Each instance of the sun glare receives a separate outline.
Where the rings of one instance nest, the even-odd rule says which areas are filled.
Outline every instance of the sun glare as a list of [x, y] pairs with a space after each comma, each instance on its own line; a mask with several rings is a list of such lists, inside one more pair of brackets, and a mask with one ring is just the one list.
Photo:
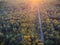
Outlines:
[[40, 4], [42, 4], [46, 1], [44, 0], [27, 0], [31, 3], [29, 4], [36, 5], [39, 3]]
[[42, 0], [29, 0], [33, 3], [39, 3], [40, 1], [40, 3], [44, 1]]

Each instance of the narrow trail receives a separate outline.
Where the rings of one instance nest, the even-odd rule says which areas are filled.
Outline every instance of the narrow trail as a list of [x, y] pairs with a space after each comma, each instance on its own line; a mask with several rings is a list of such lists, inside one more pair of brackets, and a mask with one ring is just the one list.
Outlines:
[[38, 11], [36, 12], [38, 12], [38, 16], [40, 28], [40, 31], [41, 41], [44, 42], [44, 35], [42, 29], [42, 25], [41, 18], [40, 14], [41, 15], [38, 7]]

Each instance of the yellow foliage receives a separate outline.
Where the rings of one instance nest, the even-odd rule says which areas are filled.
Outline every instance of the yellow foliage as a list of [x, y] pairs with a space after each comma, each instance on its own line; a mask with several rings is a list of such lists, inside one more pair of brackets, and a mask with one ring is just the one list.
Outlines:
[[30, 25], [26, 23], [22, 23], [21, 26], [24, 27], [26, 27]]
[[52, 37], [55, 35], [51, 34], [49, 35]]
[[0, 32], [0, 35], [2, 35], [4, 34]]
[[56, 24], [58, 24], [58, 20], [57, 22], [56, 18], [53, 22]]
[[22, 33], [23, 32], [26, 30], [22, 29]]
[[12, 23], [15, 23], [15, 20], [11, 19], [10, 22], [10, 23], [14, 24]]
[[30, 39], [30, 36], [24, 36], [25, 39]]
[[46, 20], [46, 23], [50, 23], [50, 19], [48, 17]]

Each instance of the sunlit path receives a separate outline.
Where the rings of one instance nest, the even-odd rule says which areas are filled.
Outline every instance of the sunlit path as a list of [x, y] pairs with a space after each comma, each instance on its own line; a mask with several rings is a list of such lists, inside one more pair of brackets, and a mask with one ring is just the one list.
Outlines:
[[40, 33], [41, 41], [44, 42], [44, 35], [42, 30], [42, 26], [41, 17], [39, 8], [36, 10], [38, 10], [37, 13], [38, 11], [38, 16], [40, 27]]

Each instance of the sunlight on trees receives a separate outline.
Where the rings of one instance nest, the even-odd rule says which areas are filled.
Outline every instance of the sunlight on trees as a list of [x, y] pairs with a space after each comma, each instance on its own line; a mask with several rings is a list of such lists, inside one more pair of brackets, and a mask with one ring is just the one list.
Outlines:
[[[41, 37], [40, 34], [40, 28], [39, 25], [40, 27], [39, 22], [37, 15], [37, 8], [35, 7], [32, 6], [34, 5], [30, 5], [33, 3], [29, 2], [28, 2], [25, 0], [25, 2], [21, 0], [22, 1], [18, 0], [16, 3], [16, 5], [14, 1], [12, 5], [12, 2], [8, 3], [9, 2], [0, 2], [0, 45], [44, 45], [41, 41], [40, 38]], [[58, 14], [60, 14], [59, 12], [59, 8], [57, 8], [57, 7], [54, 2], [54, 6], [52, 1], [54, 0], [49, 1], [47, 0], [46, 1], [44, 0], [45, 1], [41, 0], [38, 1], [36, 0], [28, 0], [34, 2], [34, 3], [38, 2], [37, 3], [40, 1], [42, 1], [40, 3], [39, 7], [40, 7], [42, 23], [42, 28], [44, 35], [45, 42], [44, 40], [45, 45], [58, 45], [60, 44], [60, 18], [57, 17], [59, 17]], [[44, 3], [45, 4], [41, 4], [43, 1]], [[17, 6], [17, 3], [18, 2], [19, 4]], [[49, 2], [46, 2], [47, 1]], [[28, 4], [29, 3], [31, 4]]]

